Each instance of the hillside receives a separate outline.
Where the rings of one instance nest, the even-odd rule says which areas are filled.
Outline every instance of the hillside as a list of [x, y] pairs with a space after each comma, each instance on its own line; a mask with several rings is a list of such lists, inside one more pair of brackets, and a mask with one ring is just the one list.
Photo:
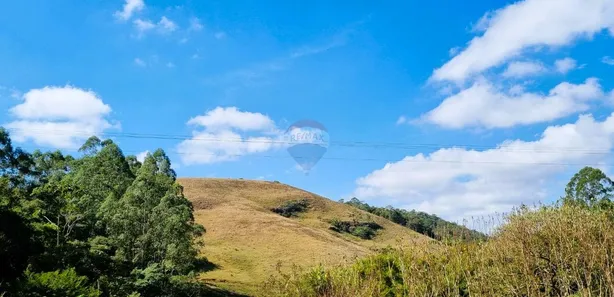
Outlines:
[[[249, 292], [257, 285], [276, 272], [276, 265], [287, 272], [293, 264], [304, 267], [311, 267], [320, 263], [328, 265], [351, 261], [357, 257], [365, 256], [388, 246], [396, 246], [427, 241], [427, 237], [380, 217], [341, 203], [277, 182], [228, 179], [183, 178], [178, 180], [184, 188], [185, 196], [193, 202], [196, 222], [204, 225], [208, 232], [204, 235], [205, 245], [202, 252], [217, 268], [203, 274], [201, 278], [219, 286]], [[372, 240], [364, 240], [354, 236], [335, 232], [329, 229], [330, 225], [329, 220], [336, 219], [344, 220], [371, 220], [383, 227]], [[287, 218], [270, 211], [286, 201], [307, 199], [310, 205], [309, 209], [295, 218]]]

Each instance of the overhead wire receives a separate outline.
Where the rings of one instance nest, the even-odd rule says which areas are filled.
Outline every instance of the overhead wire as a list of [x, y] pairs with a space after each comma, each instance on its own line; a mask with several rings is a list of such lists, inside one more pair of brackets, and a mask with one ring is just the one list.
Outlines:
[[[590, 154], [609, 154], [611, 150], [599, 150], [574, 147], [544, 147], [540, 149], [531, 148], [529, 149], [515, 148], [510, 145], [486, 146], [488, 145], [468, 144], [420, 143], [397, 143], [385, 142], [363, 141], [329, 141], [328, 146], [353, 147], [382, 148], [399, 148], [406, 149], [429, 148], [435, 148], [440, 149], [444, 147], [449, 148], [481, 149], [488, 150], [496, 149], [500, 150], [508, 148], [513, 152], [547, 153], [570, 152], [576, 152]], [[275, 144], [295, 144], [298, 142], [269, 139], [259, 139], [234, 137], [197, 137], [185, 135], [159, 134], [131, 133], [123, 132], [104, 132], [96, 134], [108, 137], [144, 139], [177, 140], [185, 140], [209, 142], [229, 142]], [[94, 133], [83, 131], [54, 130], [52, 131], [46, 130], [38, 130], [27, 129], [30, 134], [38, 132], [38, 135], [48, 135], [50, 132], [57, 135], [74, 135], [88, 137]], [[6, 130], [13, 131], [18, 131], [26, 129], [11, 128]]]
[[[320, 160], [355, 161], [394, 162], [419, 163], [441, 163], [464, 164], [487, 164], [510, 165], [535, 165], [558, 166], [598, 166], [609, 165], [604, 163], [597, 163], [593, 164], [581, 163], [541, 162], [488, 161], [446, 160], [439, 160], [427, 159], [421, 160], [404, 158], [400, 159], [360, 158], [325, 156]], [[297, 142], [255, 139], [231, 138], [219, 138], [211, 137], [207, 138], [179, 135], [114, 132], [97, 133], [101, 136], [113, 138], [157, 139], [174, 140], [188, 140], [210, 142], [232, 142], [278, 144], [295, 144]], [[548, 153], [555, 154], [572, 152], [577, 154], [598, 155], [608, 155], [610, 150], [583, 150], [566, 147], [552, 147], [540, 150], [527, 149], [523, 150], [505, 150], [503, 146], [459, 145], [455, 145], [447, 148], [470, 148], [475, 149], [481, 147], [488, 150], [497, 150], [502, 152], [521, 153]], [[365, 141], [338, 141], [328, 143], [332, 146], [370, 148], [402, 148], [407, 149], [430, 148], [441, 148], [443, 144], [405, 143], [380, 143]], [[206, 156], [230, 158], [249, 157], [280, 159], [311, 159], [306, 156], [287, 156], [256, 154], [227, 154], [184, 152], [170, 149], [169, 153], [186, 156]], [[64, 135], [89, 137], [92, 133], [86, 131], [48, 130], [28, 130], [29, 135], [38, 133], [47, 135], [51, 133], [58, 135]], [[43, 149], [54, 150], [58, 148], [42, 147], [30, 147], [30, 149]], [[137, 154], [142, 152], [124, 150], [124, 152]], [[24, 129], [13, 129], [8, 129], [14, 132]], [[64, 149], [75, 151], [74, 149]]]

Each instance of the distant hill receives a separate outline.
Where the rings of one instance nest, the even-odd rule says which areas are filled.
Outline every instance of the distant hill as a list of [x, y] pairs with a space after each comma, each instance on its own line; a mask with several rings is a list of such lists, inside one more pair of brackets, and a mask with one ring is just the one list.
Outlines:
[[485, 234], [479, 232], [458, 224], [444, 220], [435, 215], [413, 210], [409, 211], [392, 207], [375, 207], [363, 202], [356, 198], [353, 198], [348, 201], [339, 201], [357, 208], [382, 217], [420, 233], [438, 240], [460, 240], [464, 241], [481, 240], [486, 238]]
[[[202, 252], [217, 268], [203, 274], [201, 278], [218, 286], [249, 293], [254, 291], [254, 287], [275, 273], [278, 265], [282, 271], [288, 271], [293, 264], [304, 267], [312, 267], [320, 263], [327, 265], [341, 264], [372, 253], [388, 246], [411, 245], [431, 240], [425, 236], [381, 217], [342, 203], [336, 202], [306, 191], [276, 182], [230, 179], [180, 178], [179, 182], [184, 188], [185, 196], [193, 202], [196, 222], [205, 226], [207, 231], [204, 237], [205, 245]], [[352, 222], [359, 223], [368, 222], [382, 228], [376, 230], [372, 239], [362, 239], [358, 236], [343, 232], [339, 233], [330, 228], [334, 224], [352, 228]], [[302, 200], [306, 201], [308, 206], [303, 212], [298, 212], [292, 217], [285, 217], [271, 210]], [[362, 231], [361, 227], [357, 227], [354, 231]]]

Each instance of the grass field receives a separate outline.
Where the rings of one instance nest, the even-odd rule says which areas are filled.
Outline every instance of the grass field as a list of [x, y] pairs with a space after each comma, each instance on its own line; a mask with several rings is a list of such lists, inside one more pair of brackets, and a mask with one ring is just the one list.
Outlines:
[[[427, 237], [382, 218], [354, 208], [290, 186], [276, 182], [229, 179], [184, 178], [179, 180], [186, 196], [194, 205], [195, 220], [206, 227], [207, 232], [204, 236], [205, 245], [201, 253], [216, 266], [201, 275], [202, 280], [217, 286], [248, 294], [255, 292], [261, 283], [277, 273], [278, 268], [282, 271], [289, 271], [293, 265], [309, 268], [321, 264], [330, 266], [351, 262], [358, 258], [371, 254], [388, 246], [400, 247], [430, 241]], [[372, 220], [383, 227], [372, 240], [364, 240], [348, 234], [342, 234], [329, 230], [329, 220], [334, 218], [345, 220]], [[286, 218], [269, 210], [287, 201], [308, 199], [310, 206], [307, 211], [294, 218]]]

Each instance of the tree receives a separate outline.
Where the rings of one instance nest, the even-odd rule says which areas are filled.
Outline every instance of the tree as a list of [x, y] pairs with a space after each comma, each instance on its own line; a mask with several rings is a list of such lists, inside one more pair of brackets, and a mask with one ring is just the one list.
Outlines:
[[205, 230], [201, 226], [194, 223], [192, 204], [183, 195], [183, 188], [175, 182], [175, 173], [170, 167], [170, 161], [162, 150], [157, 150], [154, 154], [148, 155], [138, 171], [137, 177], [118, 202], [118, 206], [112, 219], [109, 223], [111, 235], [117, 246], [117, 257], [123, 261], [127, 261], [144, 270], [150, 263], [161, 263], [160, 269], [167, 273], [185, 272], [190, 270], [195, 262], [197, 253], [193, 244], [196, 237]]
[[565, 189], [565, 195], [563, 198], [563, 204], [570, 205], [576, 205], [593, 208], [605, 208], [611, 206], [611, 201], [614, 191], [614, 182], [604, 174], [601, 170], [590, 167], [584, 167], [571, 178]]
[[193, 281], [193, 270], [197, 264], [198, 238], [205, 229], [194, 222], [192, 203], [183, 196], [183, 189], [176, 181], [176, 173], [172, 170], [170, 160], [162, 150], [149, 154], [143, 165], [133, 156], [126, 157], [118, 146], [111, 140], [101, 140], [96, 137], [89, 138], [80, 150], [82, 155], [76, 159], [57, 151], [28, 153], [13, 147], [8, 133], [0, 127], [0, 264], [0, 295], [4, 297], [24, 296], [193, 296], [195, 292], [207, 292], [206, 286]]

